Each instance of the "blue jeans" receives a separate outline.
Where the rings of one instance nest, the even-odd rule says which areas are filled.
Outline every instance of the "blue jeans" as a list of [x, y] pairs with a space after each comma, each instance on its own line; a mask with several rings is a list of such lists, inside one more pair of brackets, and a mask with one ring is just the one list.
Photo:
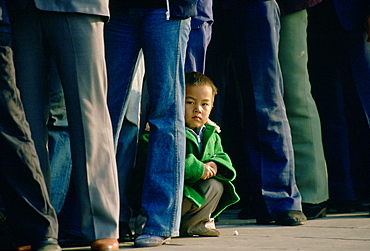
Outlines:
[[118, 140], [116, 154], [117, 159], [118, 177], [119, 181], [120, 201], [120, 221], [128, 223], [132, 214], [128, 201], [126, 194], [126, 188], [127, 184], [128, 176], [131, 170], [135, 164], [137, 143], [138, 139], [138, 132], [139, 128], [138, 125], [132, 123], [125, 118], [121, 130], [121, 135]]
[[131, 81], [139, 51], [143, 49], [145, 64], [147, 86], [149, 94], [150, 110], [148, 120], [150, 124], [150, 142], [146, 174], [144, 182], [143, 207], [149, 218], [142, 233], [164, 236], [174, 236], [179, 234], [179, 228], [183, 188], [185, 153], [184, 97], [185, 86], [184, 81], [184, 68], [186, 45], [190, 28], [190, 19], [182, 20], [166, 20], [166, 9], [127, 9], [125, 10], [112, 10], [110, 22], [106, 26], [105, 35], [108, 76], [108, 101], [113, 127], [113, 131], [116, 144], [120, 135], [125, 136], [121, 131], [124, 117], [122, 115], [130, 88]]
[[67, 128], [63, 128], [49, 127], [49, 140], [48, 145], [50, 157], [51, 177], [51, 197], [50, 195], [51, 202], [57, 214], [60, 212], [64, 204], [67, 193], [69, 187], [72, 168], [72, 159], [71, 154], [69, 133]]
[[243, 115], [243, 131], [246, 157], [251, 173], [252, 190], [256, 196], [261, 198], [267, 207], [269, 213], [276, 219], [282, 212], [290, 210], [301, 210], [301, 197], [295, 182], [294, 161], [291, 134], [283, 99], [283, 93], [282, 76], [278, 59], [278, 47], [280, 23], [279, 18], [279, 10], [275, 1], [258, 1], [253, 4], [248, 4], [242, 1], [235, 1], [231, 4], [226, 1], [225, 11], [223, 13], [228, 31], [228, 45], [233, 58], [236, 80], [241, 91]]
[[50, 92], [50, 115], [48, 123], [48, 146], [50, 163], [51, 185], [50, 197], [51, 203], [55, 209], [57, 214], [59, 214], [64, 204], [69, 187], [72, 168], [72, 158], [71, 153], [70, 140], [64, 94], [58, 72], [54, 61], [52, 61], [50, 77], [49, 76]]
[[185, 65], [185, 71], [195, 71], [199, 72], [204, 73], [205, 69], [205, 65], [207, 48], [211, 40], [212, 29], [212, 25], [208, 22], [204, 22], [202, 26], [198, 28], [192, 29], [190, 33], [189, 38], [187, 49], [187, 53]]
[[212, 11], [213, 0], [198, 0], [197, 5], [197, 15], [191, 19], [191, 29], [187, 46], [187, 52], [185, 64], [185, 71], [195, 71], [203, 73], [205, 72], [205, 68], [207, 49], [209, 44], [211, 40], [213, 19], [213, 9]]

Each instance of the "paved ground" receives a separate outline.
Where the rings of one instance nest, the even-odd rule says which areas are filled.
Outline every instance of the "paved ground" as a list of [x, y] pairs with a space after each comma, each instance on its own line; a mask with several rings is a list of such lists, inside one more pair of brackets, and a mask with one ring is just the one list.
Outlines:
[[[274, 225], [256, 225], [254, 220], [242, 220], [236, 219], [238, 210], [228, 210], [220, 215], [217, 227], [223, 234], [219, 237], [202, 237], [180, 238], [173, 238], [170, 244], [152, 248], [134, 248], [138, 250], [154, 250], [158, 251], [169, 250], [173, 251], [180, 250], [202, 251], [211, 250], [279, 250], [351, 250], [370, 251], [370, 221], [369, 212], [359, 212], [348, 214], [330, 214], [325, 218], [307, 221], [305, 225], [293, 227], [280, 226]], [[130, 249], [134, 246], [132, 242], [120, 245], [121, 250]], [[89, 246], [79, 248], [65, 248], [62, 250], [89, 250]]]

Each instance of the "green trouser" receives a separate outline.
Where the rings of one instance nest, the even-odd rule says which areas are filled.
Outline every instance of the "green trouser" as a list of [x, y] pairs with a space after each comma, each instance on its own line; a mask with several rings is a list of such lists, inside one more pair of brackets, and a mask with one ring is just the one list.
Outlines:
[[289, 122], [291, 129], [295, 160], [295, 173], [297, 185], [301, 194], [303, 203], [308, 203], [317, 204], [328, 200], [328, 180], [321, 135], [321, 128], [319, 116], [316, 105], [311, 94], [311, 88], [309, 80], [307, 65], [308, 58], [307, 49], [307, 12], [305, 10], [281, 16], [281, 24], [279, 54], [279, 59], [283, 75], [284, 87], [284, 98]]

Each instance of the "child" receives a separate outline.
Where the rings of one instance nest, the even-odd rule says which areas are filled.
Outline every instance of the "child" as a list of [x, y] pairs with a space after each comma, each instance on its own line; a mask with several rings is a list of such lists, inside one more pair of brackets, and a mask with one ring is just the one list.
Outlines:
[[[185, 112], [186, 134], [186, 152], [185, 173], [184, 196], [182, 207], [180, 231], [180, 236], [212, 236], [217, 237], [221, 233], [215, 228], [214, 218], [218, 216], [225, 208], [239, 201], [239, 198], [231, 181], [235, 179], [236, 173], [229, 157], [223, 150], [221, 143], [220, 137], [216, 132], [217, 127], [208, 123], [210, 113], [213, 107], [214, 98], [217, 93], [217, 89], [210, 78], [201, 73], [195, 72], [187, 72], [185, 75], [186, 89]], [[142, 144], [148, 141], [149, 134], [144, 134], [139, 145], [139, 150], [137, 164], [136, 168], [146, 168], [141, 164], [145, 162], [145, 149]]]

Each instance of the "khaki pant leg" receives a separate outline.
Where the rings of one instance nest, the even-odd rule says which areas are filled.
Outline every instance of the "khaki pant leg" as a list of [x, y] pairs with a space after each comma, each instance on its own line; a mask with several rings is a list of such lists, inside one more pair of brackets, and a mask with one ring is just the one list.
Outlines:
[[213, 178], [206, 180], [201, 183], [201, 188], [205, 195], [206, 199], [205, 203], [199, 208], [194, 205], [186, 198], [184, 198], [182, 206], [182, 216], [181, 220], [180, 231], [181, 235], [194, 235], [201, 234], [211, 229], [215, 229], [214, 219], [210, 217], [212, 213], [216, 208], [223, 193], [224, 188], [222, 183], [219, 181]]

